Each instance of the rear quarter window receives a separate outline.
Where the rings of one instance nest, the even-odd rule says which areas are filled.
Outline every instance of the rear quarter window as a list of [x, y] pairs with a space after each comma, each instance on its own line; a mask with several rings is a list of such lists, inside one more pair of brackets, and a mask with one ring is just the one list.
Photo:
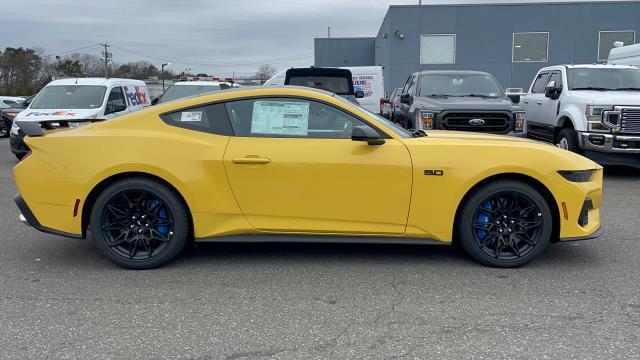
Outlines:
[[163, 114], [159, 117], [166, 123], [171, 126], [197, 131], [210, 133], [227, 136], [233, 136], [233, 131], [224, 104], [218, 103], [198, 107], [190, 108]]

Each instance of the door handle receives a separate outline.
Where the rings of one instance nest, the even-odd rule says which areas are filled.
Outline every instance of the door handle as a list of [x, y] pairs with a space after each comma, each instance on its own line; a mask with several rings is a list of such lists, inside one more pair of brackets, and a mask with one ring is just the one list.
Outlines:
[[542, 105], [542, 101], [537, 101], [538, 106], [539, 105]]
[[246, 156], [248, 157], [234, 158], [233, 157], [232, 162], [235, 164], [268, 164], [272, 161], [271, 160], [267, 158], [263, 158], [255, 156]]

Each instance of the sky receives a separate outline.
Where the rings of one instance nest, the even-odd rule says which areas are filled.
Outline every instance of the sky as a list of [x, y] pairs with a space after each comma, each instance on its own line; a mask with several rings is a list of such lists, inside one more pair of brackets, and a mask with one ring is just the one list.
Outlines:
[[[47, 55], [64, 55], [74, 51], [100, 55], [102, 50], [97, 44], [108, 43], [115, 62], [122, 63], [130, 61], [145, 60], [157, 65], [171, 61], [169, 68], [178, 73], [190, 68], [192, 73], [202, 72], [218, 76], [247, 75], [254, 73], [260, 64], [269, 64], [278, 69], [313, 65], [313, 38], [327, 36], [327, 26], [331, 26], [331, 37], [375, 36], [385, 15], [389, 5], [418, 4], [417, 0], [191, 0], [20, 0], [3, 2], [0, 18], [0, 49], [7, 47], [42, 47]], [[523, 2], [510, 0], [479, 1], [473, 0], [442, 0], [438, 3]], [[434, 2], [423, 0], [425, 4]]]

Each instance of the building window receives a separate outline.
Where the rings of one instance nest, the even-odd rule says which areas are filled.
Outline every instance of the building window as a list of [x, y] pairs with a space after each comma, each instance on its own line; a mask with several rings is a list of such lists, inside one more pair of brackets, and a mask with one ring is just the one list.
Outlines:
[[456, 36], [455, 34], [427, 34], [421, 35], [420, 44], [420, 60], [421, 64], [455, 64]]
[[598, 50], [598, 61], [607, 61], [609, 54], [610, 50], [614, 47], [614, 42], [621, 42], [625, 45], [631, 45], [635, 43], [635, 30], [630, 30], [626, 31], [599, 31]]
[[512, 62], [548, 62], [548, 56], [549, 32], [529, 32], [527, 33], [514, 33], [513, 36]]

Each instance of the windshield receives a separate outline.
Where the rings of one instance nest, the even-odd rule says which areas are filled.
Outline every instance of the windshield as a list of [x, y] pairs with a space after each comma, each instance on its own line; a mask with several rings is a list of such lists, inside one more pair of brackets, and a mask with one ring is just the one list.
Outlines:
[[568, 70], [567, 74], [569, 83], [569, 90], [587, 90], [591, 89], [598, 90], [640, 90], [640, 69], [632, 68], [574, 68]]
[[500, 85], [492, 76], [485, 74], [471, 74], [467, 75], [455, 74], [425, 74], [420, 77], [420, 96], [424, 97], [433, 96], [471, 96], [494, 97], [503, 97], [504, 93]]
[[163, 103], [174, 100], [189, 97], [201, 95], [208, 93], [217, 91], [221, 90], [220, 85], [174, 85], [168, 88], [162, 96], [158, 102]]
[[31, 105], [31, 109], [93, 109], [100, 108], [102, 104], [106, 90], [106, 86], [84, 85], [54, 85], [47, 86], [40, 92]]
[[288, 85], [301, 86], [320, 89], [340, 95], [354, 95], [349, 86], [349, 79], [344, 77], [318, 76], [290, 76]]
[[379, 115], [369, 111], [363, 107], [354, 104], [350, 101], [346, 99], [339, 96], [334, 96], [334, 98], [350, 105], [351, 106], [357, 106], [359, 110], [364, 112], [374, 118], [381, 123], [383, 123], [387, 128], [391, 130], [399, 136], [403, 138], [409, 138], [414, 137], [411, 132], [410, 132], [396, 124], [384, 118]]

